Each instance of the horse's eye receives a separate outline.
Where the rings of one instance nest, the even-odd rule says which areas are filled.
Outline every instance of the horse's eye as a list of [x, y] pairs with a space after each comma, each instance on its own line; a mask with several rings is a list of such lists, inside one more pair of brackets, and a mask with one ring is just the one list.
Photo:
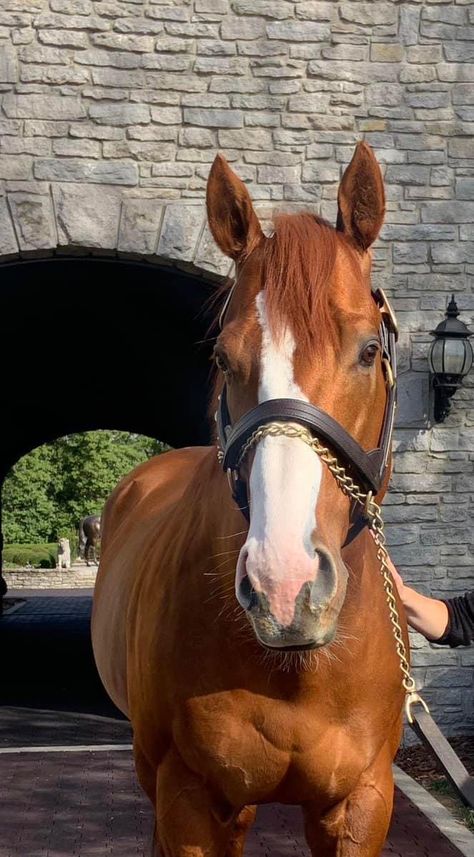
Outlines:
[[367, 345], [363, 350], [360, 356], [360, 361], [361, 365], [366, 366], [372, 366], [374, 363], [379, 350], [379, 346], [378, 343], [372, 342]]
[[219, 352], [214, 355], [215, 362], [217, 367], [224, 375], [228, 375], [230, 371], [227, 363], [224, 357]]

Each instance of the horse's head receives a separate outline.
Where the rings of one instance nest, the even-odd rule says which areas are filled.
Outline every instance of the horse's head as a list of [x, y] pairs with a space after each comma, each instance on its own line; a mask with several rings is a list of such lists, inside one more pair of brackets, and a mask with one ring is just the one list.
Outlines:
[[[208, 179], [207, 202], [210, 229], [221, 250], [236, 261], [236, 281], [215, 348], [216, 363], [225, 380], [228, 410], [233, 424], [258, 404], [273, 399], [289, 399], [312, 403], [330, 415], [367, 451], [377, 446], [384, 414], [386, 391], [379, 336], [380, 314], [370, 290], [371, 246], [381, 228], [384, 211], [384, 191], [380, 169], [370, 148], [360, 142], [340, 184], [336, 229], [308, 212], [278, 216], [272, 237], [264, 236], [246, 187], [219, 155], [215, 160]], [[246, 610], [260, 643], [273, 648], [314, 648], [333, 640], [349, 577], [340, 553], [349, 529], [350, 501], [315, 452], [299, 438], [267, 433], [243, 458], [239, 473], [247, 487], [250, 512], [249, 533], [239, 555], [236, 577], [236, 596]]]

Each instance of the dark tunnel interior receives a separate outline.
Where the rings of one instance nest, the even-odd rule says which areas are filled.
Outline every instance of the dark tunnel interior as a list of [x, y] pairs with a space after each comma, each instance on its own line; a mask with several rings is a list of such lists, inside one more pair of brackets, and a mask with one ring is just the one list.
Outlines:
[[219, 285], [171, 268], [115, 259], [54, 257], [49, 259], [23, 261], [2, 265], [0, 295], [3, 361], [3, 416], [1, 434], [1, 476], [26, 452], [43, 443], [69, 433], [104, 428], [131, 431], [155, 437], [175, 447], [210, 442], [210, 426], [208, 415], [214, 311], [211, 306]]

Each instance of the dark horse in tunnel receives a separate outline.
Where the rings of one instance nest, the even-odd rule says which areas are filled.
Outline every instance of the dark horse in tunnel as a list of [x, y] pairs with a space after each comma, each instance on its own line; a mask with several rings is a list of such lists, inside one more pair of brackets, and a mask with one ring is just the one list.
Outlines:
[[101, 536], [101, 517], [96, 515], [84, 517], [81, 521], [79, 527], [79, 550], [89, 567], [89, 560], [91, 547], [93, 561], [97, 564], [96, 548]]

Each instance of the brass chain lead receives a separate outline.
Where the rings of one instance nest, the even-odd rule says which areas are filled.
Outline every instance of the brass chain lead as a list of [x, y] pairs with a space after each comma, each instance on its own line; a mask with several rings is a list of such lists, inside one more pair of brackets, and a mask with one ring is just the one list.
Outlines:
[[406, 711], [411, 723], [411, 704], [420, 702], [427, 711], [427, 706], [417, 693], [415, 681], [411, 674], [407, 653], [402, 634], [393, 586], [393, 580], [387, 564], [386, 540], [380, 506], [376, 502], [371, 491], [363, 492], [328, 448], [305, 428], [296, 424], [281, 422], [271, 422], [256, 429], [243, 446], [237, 464], [238, 469], [250, 450], [266, 437], [284, 436], [299, 439], [306, 443], [320, 458], [325, 463], [344, 493], [364, 507], [364, 512], [368, 520], [368, 524], [377, 547], [377, 553], [394, 637], [402, 675], [402, 683], [407, 695]]

